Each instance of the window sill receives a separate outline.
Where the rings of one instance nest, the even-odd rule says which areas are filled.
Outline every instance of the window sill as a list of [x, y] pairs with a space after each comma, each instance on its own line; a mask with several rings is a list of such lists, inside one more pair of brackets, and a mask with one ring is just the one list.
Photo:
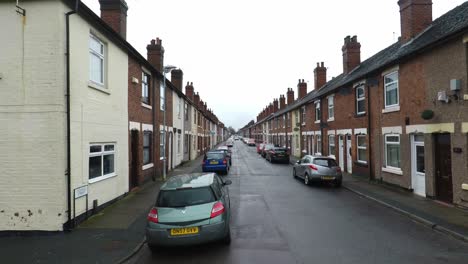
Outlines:
[[107, 175], [97, 177], [92, 179], [90, 179], [89, 178], [88, 183], [92, 184], [93, 183], [99, 182], [110, 178], [116, 177], [117, 175], [116, 173], [112, 173]]
[[368, 166], [367, 162], [361, 161], [355, 161], [354, 163], [356, 166], [363, 167], [367, 168]]
[[334, 117], [332, 118], [327, 119], [327, 122], [330, 122], [335, 120]]
[[150, 163], [142, 166], [142, 170], [144, 170], [154, 167], [154, 163]]
[[320, 123], [320, 120], [317, 120], [313, 123], [318, 124]]
[[110, 92], [105, 87], [105, 86], [95, 83], [91, 81], [88, 81], [88, 87], [96, 90], [106, 94], [110, 95]]
[[360, 113], [355, 114], [355, 116], [353, 117], [358, 118], [366, 116], [366, 112], [364, 112]]
[[152, 106], [142, 102], [141, 105], [141, 106], [151, 110], [152, 108]]
[[388, 107], [382, 110], [382, 113], [388, 113], [400, 111], [400, 106], [398, 105], [396, 106], [394, 106]]
[[401, 169], [395, 168], [390, 168], [382, 167], [382, 171], [385, 172], [386, 172], [398, 175], [403, 175], [403, 171], [402, 173]]

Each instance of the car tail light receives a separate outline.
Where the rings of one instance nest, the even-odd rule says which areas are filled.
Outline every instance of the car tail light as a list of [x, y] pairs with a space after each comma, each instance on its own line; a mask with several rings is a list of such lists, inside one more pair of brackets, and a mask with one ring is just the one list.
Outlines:
[[154, 223], [158, 223], [158, 212], [156, 208], [152, 208], [149, 213], [147, 217], [147, 220]]
[[220, 215], [224, 213], [225, 209], [224, 204], [220, 202], [216, 202], [213, 206], [211, 213], [210, 218], [213, 218]]
[[318, 170], [318, 168], [314, 165], [309, 165], [309, 169], [310, 168], [313, 170]]
[[223, 161], [223, 164], [227, 164], [227, 160], [225, 158]]

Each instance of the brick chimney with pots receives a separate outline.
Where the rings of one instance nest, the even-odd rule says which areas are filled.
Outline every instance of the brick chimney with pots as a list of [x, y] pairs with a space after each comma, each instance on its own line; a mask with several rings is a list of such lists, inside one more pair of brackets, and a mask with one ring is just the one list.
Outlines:
[[281, 110], [285, 108], [286, 107], [285, 102], [285, 97], [284, 95], [280, 95], [279, 102], [279, 109]]
[[273, 104], [273, 111], [275, 114], [278, 110], [278, 99], [274, 99]]
[[127, 13], [128, 7], [125, 0], [99, 0], [100, 7], [101, 13], [101, 19], [109, 25], [112, 29], [118, 33], [126, 40], [127, 18]]
[[401, 41], [404, 43], [408, 41], [414, 37], [428, 27], [432, 22], [432, 0], [399, 0], [398, 4], [400, 8], [401, 38]]
[[354, 37], [347, 36], [344, 40], [344, 44], [342, 48], [343, 60], [343, 73], [346, 74], [348, 73], [360, 64], [361, 60], [360, 59], [360, 49], [361, 45], [360, 44], [357, 40], [357, 36], [352, 36]]
[[153, 39], [147, 47], [147, 59], [150, 63], [155, 68], [162, 73], [163, 67], [164, 53], [164, 49], [162, 45], [162, 40], [158, 38], [155, 40]]
[[194, 94], [194, 104], [198, 107], [199, 107], [199, 103], [200, 99], [199, 93], [198, 92]]
[[185, 95], [192, 101], [194, 101], [194, 91], [193, 82], [189, 83], [188, 81], [187, 84], [185, 88]]
[[298, 99], [300, 99], [304, 98], [307, 94], [307, 83], [303, 80], [305, 79], [299, 79], [297, 87], [298, 97]]
[[175, 87], [181, 91], [182, 91], [183, 77], [183, 71], [180, 69], [175, 69], [171, 71], [171, 82]]
[[291, 105], [294, 101], [294, 92], [292, 88], [288, 88], [287, 95], [287, 105]]
[[314, 70], [314, 89], [317, 90], [326, 84], [326, 74], [327, 70], [325, 66], [324, 65], [324, 61], [323, 63], [322, 61], [320, 65], [317, 61], [317, 66]]

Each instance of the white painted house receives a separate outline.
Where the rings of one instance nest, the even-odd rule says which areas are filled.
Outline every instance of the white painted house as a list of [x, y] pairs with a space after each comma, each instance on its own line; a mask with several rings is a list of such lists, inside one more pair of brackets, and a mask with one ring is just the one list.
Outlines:
[[[77, 13], [66, 14], [74, 9], [73, 1], [50, 0], [46, 1], [20, 1], [20, 7], [16, 7], [16, 1], [0, 1], [0, 33], [3, 37], [0, 43], [0, 123], [0, 180], [0, 230], [34, 230], [55, 231], [62, 230], [72, 223], [74, 216], [82, 215], [87, 207], [90, 211], [95, 205], [100, 206], [123, 195], [128, 189], [128, 112], [127, 108], [128, 72], [128, 56], [120, 38], [83, 4], [79, 4]], [[67, 58], [67, 31], [69, 38], [69, 62]], [[66, 101], [69, 90], [69, 105]]]

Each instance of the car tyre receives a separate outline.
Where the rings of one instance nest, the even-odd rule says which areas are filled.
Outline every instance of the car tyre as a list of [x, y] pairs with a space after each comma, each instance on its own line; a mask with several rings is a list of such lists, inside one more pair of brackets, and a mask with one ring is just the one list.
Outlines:
[[304, 176], [304, 183], [305, 185], [309, 185], [310, 184], [310, 180], [308, 175], [307, 172]]
[[223, 241], [222, 239], [223, 244], [228, 245], [230, 245], [232, 240], [231, 237], [231, 231], [229, 226], [227, 234], [223, 239]]

